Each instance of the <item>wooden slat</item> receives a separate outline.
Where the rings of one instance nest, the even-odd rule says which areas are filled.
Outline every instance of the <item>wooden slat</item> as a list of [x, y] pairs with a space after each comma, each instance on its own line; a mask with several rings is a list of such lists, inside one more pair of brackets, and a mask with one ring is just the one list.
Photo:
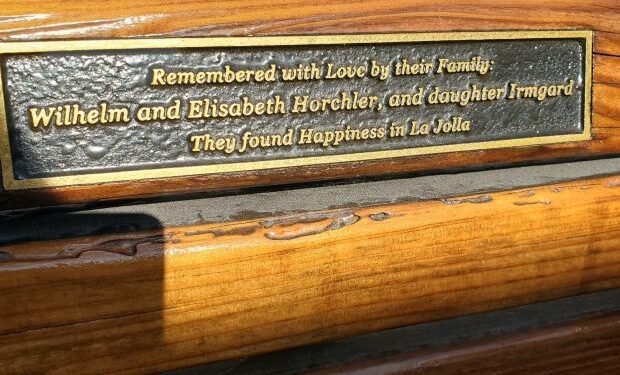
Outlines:
[[444, 375], [469, 373], [500, 374], [575, 374], [583, 375], [614, 374], [620, 372], [620, 313], [609, 316], [584, 320], [557, 327], [485, 340], [428, 352], [418, 352], [344, 366], [311, 373], [318, 375], [332, 375], [341, 374], [356, 375], [423, 374], [427, 375], [438, 374]]
[[208, 2], [196, 0], [179, 3], [156, 0], [142, 1], [128, 6], [124, 0], [92, 1], [87, 4], [74, 0], [50, 0], [43, 3], [35, 0], [19, 1], [1, 0], [3, 18], [0, 24], [0, 38], [7, 40], [125, 37], [175, 35], [256, 35], [361, 32], [404, 32], [470, 30], [561, 29], [593, 29], [603, 38], [597, 41], [597, 53], [619, 55], [618, 42], [620, 10], [615, 0], [554, 0], [542, 2], [535, 0], [512, 0], [499, 3], [493, 0], [457, 0], [446, 3], [429, 0], [402, 0], [371, 2], [307, 1], [302, 0], [274, 1], [264, 0], [244, 1]]
[[183, 2], [145, 1], [128, 6], [124, 0], [115, 0], [84, 3], [76, 0], [24, 1], [17, 2], [2, 0], [0, 4], [4, 18], [0, 21], [0, 40], [67, 39], [155, 36], [269, 35], [302, 34], [446, 31], [463, 30], [501, 30], [590, 29], [595, 31], [594, 51], [593, 124], [594, 141], [552, 145], [428, 155], [359, 163], [343, 163], [328, 166], [302, 167], [255, 172], [173, 178], [126, 183], [111, 183], [95, 186], [81, 186], [41, 190], [34, 193], [0, 193], [0, 208], [19, 207], [158, 195], [165, 193], [236, 189], [249, 186], [260, 186], [372, 175], [396, 174], [405, 172], [446, 170], [465, 167], [475, 168], [545, 160], [570, 160], [595, 157], [620, 153], [620, 118], [618, 111], [620, 73], [620, 8], [616, 1], [572, 0], [539, 1], [533, 0], [497, 2], [493, 0], [471, 1], [451, 1], [447, 4], [431, 0], [360, 2], [323, 1], [318, 3], [298, 0], [283, 2], [261, 0], [253, 1], [214, 2], [188, 1]]
[[620, 286], [620, 176], [616, 176], [465, 197], [322, 212], [307, 212], [285, 217], [171, 228], [155, 231], [0, 246], [0, 371], [13, 374], [38, 372], [61, 373], [143, 373], [262, 353], [356, 334]]
[[[588, 323], [590, 319], [620, 314], [620, 288], [579, 295], [515, 307], [374, 332], [311, 345], [288, 349], [265, 354], [164, 372], [165, 375], [195, 375], [199, 374], [220, 375], [290, 375], [311, 373], [319, 371], [340, 373], [371, 369], [378, 373], [385, 365], [406, 362], [410, 364], [414, 358], [419, 360], [420, 366], [410, 366], [422, 373], [436, 361], [444, 371], [454, 370], [469, 359], [480, 358], [493, 349], [499, 357], [492, 359], [496, 364], [498, 359], [506, 362], [503, 367], [489, 370], [484, 362], [463, 367], [469, 371], [458, 372], [479, 374], [531, 373], [517, 370], [530, 360], [524, 356], [517, 356], [523, 350], [524, 335], [540, 337], [543, 331]], [[608, 346], [594, 346], [590, 352], [592, 359], [582, 362], [581, 366], [589, 366], [596, 370], [596, 362], [605, 357], [609, 345], [604, 336], [598, 336]], [[557, 351], [551, 355], [537, 344], [538, 352], [528, 354], [557, 357], [560, 362], [570, 362], [569, 355]], [[521, 346], [510, 354], [518, 358], [508, 358], [503, 352]], [[580, 344], [593, 340], [583, 337]], [[572, 330], [573, 334], [578, 335], [580, 330]], [[534, 357], [535, 362], [543, 359]], [[612, 327], [611, 335], [617, 327]], [[400, 365], [399, 369], [408, 368]], [[552, 370], [548, 365], [545, 370]]]

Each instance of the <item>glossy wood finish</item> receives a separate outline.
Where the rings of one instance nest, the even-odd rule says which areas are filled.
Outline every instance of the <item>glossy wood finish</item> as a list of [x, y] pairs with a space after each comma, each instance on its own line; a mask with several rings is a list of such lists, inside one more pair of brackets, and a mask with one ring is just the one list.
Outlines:
[[469, 373], [500, 374], [580, 374], [613, 374], [620, 371], [620, 313], [609, 316], [575, 322], [557, 327], [543, 329], [532, 332], [508, 335], [502, 337], [478, 341], [431, 352], [420, 352], [390, 357], [379, 360], [364, 362], [312, 373], [324, 375], [348, 374], [353, 375], [423, 374], [427, 375], [438, 374], [444, 375]]
[[620, 287], [620, 176], [616, 176], [471, 196], [321, 212], [306, 212], [283, 217], [169, 228], [153, 231], [8, 245], [0, 247], [0, 372], [13, 374], [48, 373], [144, 373], [245, 356], [367, 332], [611, 288]]
[[364, 2], [253, 1], [213, 2], [191, 1], [181, 2], [143, 1], [130, 6], [119, 0], [84, 3], [80, 1], [63, 0], [14, 2], [0, 1], [3, 17], [0, 23], [0, 40], [16, 40], [86, 38], [239, 35], [259, 35], [444, 31], [458, 30], [569, 29], [590, 29], [595, 31], [593, 103], [593, 141], [552, 145], [455, 153], [310, 167], [300, 167], [248, 173], [237, 173], [110, 184], [49, 189], [25, 193], [0, 194], [0, 208], [68, 203], [184, 192], [233, 189], [243, 187], [421, 171], [437, 171], [459, 168], [481, 168], [492, 165], [521, 164], [539, 160], [567, 160], [616, 154], [620, 153], [620, 113], [617, 104], [620, 99], [620, 9], [616, 1], [599, 1], [561, 0], [541, 2], [537, 0], [498, 2], [493, 0], [473, 1], [451, 1], [449, 5], [431, 0]]

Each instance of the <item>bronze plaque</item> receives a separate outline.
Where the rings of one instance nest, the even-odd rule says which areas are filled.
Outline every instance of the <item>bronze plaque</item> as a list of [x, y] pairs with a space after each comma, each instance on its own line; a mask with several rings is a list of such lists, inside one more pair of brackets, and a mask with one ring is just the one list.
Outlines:
[[220, 38], [143, 39], [1, 43], [0, 157], [4, 186], [8, 190], [234, 172], [391, 158], [438, 153], [578, 141], [590, 139], [590, 111], [592, 36], [591, 31], [522, 31]]

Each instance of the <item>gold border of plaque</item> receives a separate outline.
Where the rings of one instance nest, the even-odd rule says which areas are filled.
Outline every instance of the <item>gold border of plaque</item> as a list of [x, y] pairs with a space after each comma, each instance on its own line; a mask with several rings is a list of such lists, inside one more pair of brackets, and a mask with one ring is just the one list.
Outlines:
[[591, 140], [592, 30], [565, 30], [561, 31], [508, 31], [376, 34], [240, 37], [212, 37], [92, 40], [15, 42], [0, 43], [0, 54], [143, 49], [176, 49], [193, 48], [334, 45], [382, 43], [505, 40], [542, 39], [585, 39], [585, 69], [583, 133], [577, 134], [546, 136], [433, 146], [402, 149], [260, 161], [231, 163], [201, 166], [173, 167], [114, 172], [95, 173], [19, 180], [14, 178], [5, 107], [2, 77], [0, 75], [0, 159], [4, 188], [10, 190], [115, 182], [258, 170], [392, 158], [462, 151], [492, 149], [519, 146], [526, 146], [585, 140]]

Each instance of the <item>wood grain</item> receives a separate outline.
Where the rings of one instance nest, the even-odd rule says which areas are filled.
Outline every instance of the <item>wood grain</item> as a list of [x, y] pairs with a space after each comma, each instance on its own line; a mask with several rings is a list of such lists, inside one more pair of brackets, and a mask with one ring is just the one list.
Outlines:
[[558, 29], [593, 29], [602, 38], [596, 49], [597, 53], [618, 55], [619, 25], [620, 10], [616, 1], [576, 0], [553, 0], [542, 3], [536, 0], [504, 1], [483, 0], [479, 1], [463, 0], [450, 1], [450, 5], [432, 0], [403, 0], [372, 2], [306, 1], [302, 0], [272, 1], [267, 0], [214, 2], [199, 1], [167, 2], [159, 0], [140, 1], [129, 6], [122, 0], [80, 2], [73, 0], [51, 0], [44, 3], [35, 0], [17, 1], [4, 0], [0, 2], [4, 18], [0, 28], [0, 37], [5, 40], [129, 37], [150, 36], [314, 34], [319, 33], [403, 32], [471, 30]]
[[47, 373], [144, 373], [245, 356], [367, 332], [611, 288], [620, 287], [620, 176], [463, 197], [321, 212], [306, 212], [284, 217], [170, 228], [152, 231], [0, 246], [0, 373], [14, 374]]
[[6, 1], [1, 1], [0, 40], [32, 40], [134, 37], [312, 34], [475, 30], [590, 29], [595, 31], [593, 105], [593, 141], [553, 145], [452, 153], [363, 162], [334, 164], [329, 166], [302, 167], [255, 172], [175, 178], [134, 182], [47, 189], [25, 193], [0, 194], [0, 207], [9, 208], [149, 196], [182, 192], [225, 190], [251, 186], [260, 186], [372, 175], [383, 175], [422, 171], [442, 171], [459, 168], [478, 169], [491, 166], [528, 163], [541, 160], [554, 161], [607, 156], [620, 153], [620, 117], [618, 110], [620, 72], [620, 8], [616, 0], [600, 1], [560, 0], [541, 2], [537, 0], [515, 1], [451, 1], [450, 5], [430, 0], [369, 2], [299, 1], [274, 2], [265, 0], [220, 2], [186, 1], [182, 2], [144, 1], [129, 6], [122, 0], [82, 2], [73, 0], [29, 1]]
[[367, 374], [377, 375], [400, 374], [439, 374], [443, 375], [468, 373], [503, 374], [614, 374], [620, 370], [620, 314], [574, 322], [557, 327], [541, 329], [533, 332], [514, 334], [501, 337], [473, 342], [430, 352], [419, 352], [385, 358], [311, 373], [316, 375], [339, 374], [358, 375]]

